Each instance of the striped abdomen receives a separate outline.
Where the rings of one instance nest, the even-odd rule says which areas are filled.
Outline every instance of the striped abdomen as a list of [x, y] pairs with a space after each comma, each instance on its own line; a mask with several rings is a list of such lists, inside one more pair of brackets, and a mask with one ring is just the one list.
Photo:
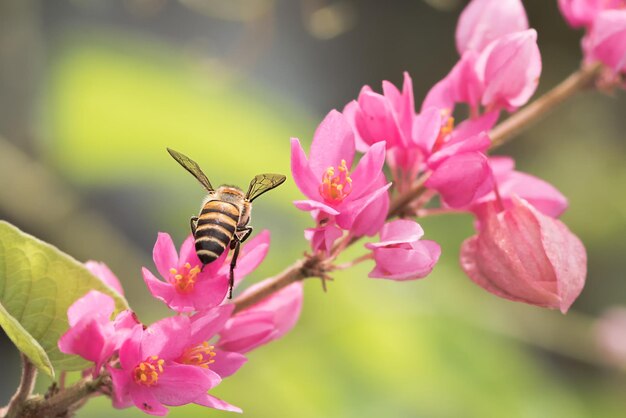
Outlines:
[[211, 200], [205, 204], [198, 218], [195, 234], [195, 246], [198, 257], [203, 264], [207, 264], [217, 259], [227, 248], [236, 230], [240, 215], [238, 207], [231, 203], [218, 200]]

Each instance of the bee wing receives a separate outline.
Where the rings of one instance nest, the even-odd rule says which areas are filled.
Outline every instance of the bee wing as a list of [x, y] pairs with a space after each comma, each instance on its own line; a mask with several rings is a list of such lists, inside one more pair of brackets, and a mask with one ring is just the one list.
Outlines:
[[210, 192], [215, 191], [210, 182], [197, 163], [186, 156], [174, 150], [167, 148], [168, 153], [182, 166], [189, 172]]
[[253, 180], [250, 183], [250, 185], [246, 195], [246, 199], [251, 202], [252, 201], [264, 193], [272, 189], [277, 187], [283, 183], [286, 179], [285, 175], [267, 173], [255, 176]]

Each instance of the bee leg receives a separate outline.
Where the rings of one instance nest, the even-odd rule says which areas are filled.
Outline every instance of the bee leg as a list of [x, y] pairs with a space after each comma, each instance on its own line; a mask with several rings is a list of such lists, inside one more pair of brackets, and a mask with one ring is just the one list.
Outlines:
[[237, 240], [241, 243], [243, 243], [250, 236], [253, 231], [253, 227], [249, 226], [238, 229], [236, 232]]
[[190, 225], [192, 234], [195, 238], [196, 233], [198, 218], [197, 216], [192, 216], [190, 219]]
[[234, 270], [236, 266], [236, 262], [239, 254], [241, 242], [237, 240], [234, 240], [235, 243], [233, 256], [230, 263], [229, 289], [228, 298], [228, 299], [232, 299], [232, 292], [234, 285]]

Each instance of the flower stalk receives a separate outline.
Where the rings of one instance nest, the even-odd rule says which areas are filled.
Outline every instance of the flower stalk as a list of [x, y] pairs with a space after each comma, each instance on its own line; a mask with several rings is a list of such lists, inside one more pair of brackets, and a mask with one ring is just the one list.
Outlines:
[[14, 418], [22, 416], [21, 414], [24, 407], [25, 402], [32, 393], [37, 373], [37, 369], [24, 354], [21, 354], [22, 366], [22, 374], [19, 386], [7, 407], [4, 417], [9, 418]]
[[602, 65], [598, 63], [584, 66], [573, 73], [556, 86], [542, 96], [521, 109], [499, 124], [492, 130], [490, 135], [492, 142], [490, 149], [494, 149], [502, 145], [510, 140], [527, 128], [547, 115], [549, 112], [580, 91], [592, 85], [594, 81], [601, 71]]

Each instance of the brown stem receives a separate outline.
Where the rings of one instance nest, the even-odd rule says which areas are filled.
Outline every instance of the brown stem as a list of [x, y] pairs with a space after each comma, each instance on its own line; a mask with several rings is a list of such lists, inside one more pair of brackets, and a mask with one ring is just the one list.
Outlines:
[[[490, 134], [492, 141], [491, 149], [498, 147], [541, 118], [549, 111], [582, 89], [590, 85], [601, 70], [601, 65], [591, 65], [582, 68], [572, 74], [554, 88], [495, 127]], [[270, 279], [266, 284], [247, 294], [234, 299], [236, 313], [259, 302], [273, 293], [298, 280], [302, 280], [309, 277], [317, 277], [324, 272], [321, 258], [312, 257], [298, 260], [278, 275]], [[422, 196], [426, 189], [424, 185], [430, 173], [426, 171], [416, 182], [411, 189], [404, 193], [398, 194], [391, 203], [387, 220], [399, 215], [410, 208], [411, 203]], [[357, 239], [353, 237], [346, 246], [353, 244]]]
[[4, 416], [7, 418], [13, 418], [21, 416], [21, 412], [28, 397], [31, 395], [34, 385], [36, 379], [37, 369], [24, 354], [21, 354], [22, 366], [22, 374], [19, 386], [16, 392], [9, 403]]
[[101, 376], [94, 380], [90, 379], [82, 380], [64, 390], [61, 390], [46, 398], [41, 396], [32, 397], [24, 401], [19, 417], [22, 418], [54, 418], [62, 416], [72, 416], [73, 412], [87, 400], [90, 396], [99, 391], [108, 380], [108, 376]]
[[235, 313], [254, 305], [272, 294], [294, 282], [309, 277], [307, 274], [308, 270], [307, 265], [318, 262], [316, 258], [304, 258], [298, 260], [278, 275], [267, 280], [264, 286], [258, 288], [253, 292], [238, 297], [233, 300], [235, 307]]
[[588, 87], [598, 75], [602, 67], [600, 64], [596, 64], [586, 66], [573, 73], [560, 83], [542, 96], [515, 113], [499, 124], [492, 130], [490, 135], [492, 142], [491, 149], [498, 147], [514, 137], [529, 126], [544, 117], [550, 111], [582, 89]]

